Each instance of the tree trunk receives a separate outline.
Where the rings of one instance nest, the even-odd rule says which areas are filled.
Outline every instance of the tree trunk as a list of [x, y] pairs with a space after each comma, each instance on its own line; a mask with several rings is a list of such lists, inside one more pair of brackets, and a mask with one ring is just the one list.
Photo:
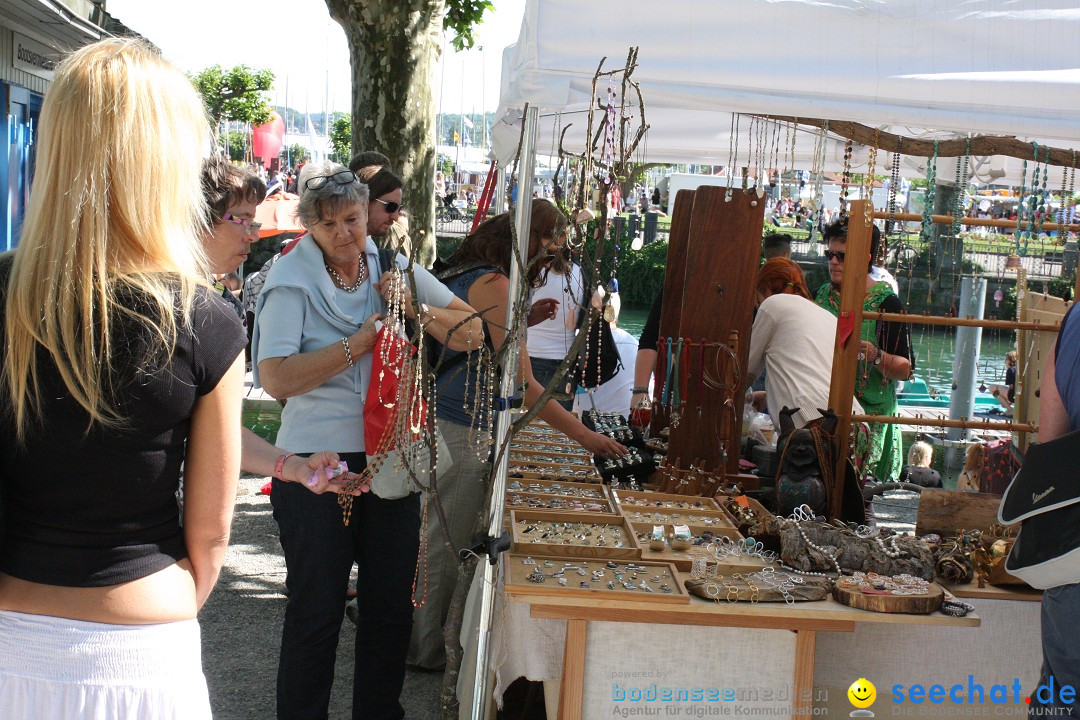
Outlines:
[[416, 261], [429, 268], [435, 259], [434, 210], [434, 179], [436, 167], [434, 73], [444, 12], [444, 0], [325, 0], [331, 15], [344, 29], [350, 50], [352, 77], [352, 153], [374, 150], [384, 153], [392, 162], [394, 171], [404, 180], [404, 203], [409, 211], [409, 225]]

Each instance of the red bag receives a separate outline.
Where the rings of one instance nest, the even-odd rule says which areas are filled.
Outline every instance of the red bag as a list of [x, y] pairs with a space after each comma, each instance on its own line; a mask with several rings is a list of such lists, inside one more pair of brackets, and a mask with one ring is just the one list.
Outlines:
[[405, 419], [412, 432], [412, 440], [417, 439], [426, 421], [427, 405], [425, 397], [414, 398], [416, 385], [413, 373], [423, 371], [416, 367], [416, 363], [405, 360], [416, 358], [416, 349], [401, 336], [391, 332], [385, 325], [377, 331], [372, 368], [364, 409], [365, 450], [369, 458], [377, 454], [384, 454], [396, 449], [394, 428], [398, 423], [398, 409], [409, 408], [410, 416]]

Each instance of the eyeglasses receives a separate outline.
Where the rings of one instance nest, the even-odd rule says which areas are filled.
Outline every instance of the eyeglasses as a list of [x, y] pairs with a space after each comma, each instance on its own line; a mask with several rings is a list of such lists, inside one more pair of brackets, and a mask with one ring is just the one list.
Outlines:
[[386, 201], [376, 198], [375, 201], [384, 205], [387, 214], [393, 214], [397, 212], [406, 210], [401, 203], [390, 201]]
[[325, 186], [328, 182], [332, 181], [337, 185], [348, 185], [358, 181], [358, 179], [355, 173], [350, 170], [344, 170], [330, 175], [318, 175], [307, 179], [304, 184], [304, 190], [317, 190]]
[[242, 227], [246, 233], [257, 233], [261, 228], [263, 224], [245, 218], [236, 216], [229, 213], [224, 213], [221, 219]]
[[842, 263], [845, 261], [846, 253], [845, 251], [835, 251], [827, 250], [823, 253], [828, 262], [835, 258], [838, 262]]

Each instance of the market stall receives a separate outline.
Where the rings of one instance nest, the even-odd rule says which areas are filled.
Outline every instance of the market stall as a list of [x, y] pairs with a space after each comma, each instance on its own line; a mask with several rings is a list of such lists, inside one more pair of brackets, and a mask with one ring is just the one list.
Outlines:
[[[1034, 143], [1034, 167], [1043, 166], [1043, 200], [1048, 167], [1069, 166], [1071, 148], [1080, 138], [1067, 110], [1080, 100], [1080, 75], [1055, 49], [1067, 46], [1070, 28], [1080, 21], [1068, 6], [1007, 2], [931, 7], [911, 1], [868, 7], [858, 2], [674, 2], [658, 10], [648, 3], [578, 3], [558, 0], [528, 3], [520, 42], [504, 53], [503, 148], [515, 149], [525, 102], [548, 136], [566, 150], [590, 152], [591, 135], [560, 132], [595, 105], [610, 110], [616, 81], [607, 81], [607, 106], [597, 91], [597, 57], [623, 57], [627, 45], [640, 46], [640, 56], [631, 52], [644, 106], [620, 116], [649, 123], [643, 161], [708, 160], [744, 170], [726, 188], [703, 188], [675, 207], [665, 300], [669, 337], [726, 345], [735, 366], [749, 336], [749, 290], [762, 228], [757, 199], [771, 172], [806, 164], [819, 177], [829, 167], [873, 176], [878, 148], [894, 153], [876, 169], [899, 174], [901, 166], [933, 173], [944, 157], [967, 158], [972, 177], [980, 166], [1028, 182], [1027, 154]], [[1030, 693], [1039, 666], [1038, 605], [1029, 595], [1005, 591], [970, 600], [978, 616], [894, 615], [844, 607], [834, 598], [764, 607], [727, 586], [734, 576], [712, 550], [716, 567], [674, 568], [682, 583], [705, 580], [706, 595], [683, 602], [649, 601], [621, 597], [591, 587], [593, 567], [572, 566], [582, 598], [570, 594], [557, 571], [580, 553], [550, 555], [551, 566], [522, 579], [515, 564], [542, 557], [520, 556], [544, 516], [523, 516], [524, 527], [511, 515], [517, 554], [505, 559], [492, 656], [500, 690], [517, 675], [561, 683], [560, 717], [603, 717], [618, 709], [612, 679], [639, 668], [684, 687], [741, 686], [844, 689], [859, 677], [880, 678], [879, 684], [960, 683], [973, 674], [986, 684], [1015, 680]], [[686, 402], [715, 425], [690, 421], [679, 434], [672, 423], [671, 448], [685, 467], [709, 454], [707, 469], [733, 478], [728, 448], [738, 433], [739, 417], [729, 419], [699, 395]], [[861, 308], [854, 289], [843, 289], [842, 311], [856, 331], [838, 333], [832, 407], [851, 397]], [[679, 530], [639, 531], [618, 502], [620, 520], [547, 519], [556, 522], [601, 526], [604, 543], [679, 539]], [[869, 221], [897, 215], [853, 202], [848, 254], [855, 265], [869, 262]], [[800, 569], [819, 572], [842, 557], [807, 540], [803, 555], [780, 552], [786, 562], [808, 561]], [[890, 559], [921, 556], [922, 546], [898, 549], [896, 536], [874, 536]], [[890, 589], [871, 582], [860, 594], [932, 595], [926, 587]], [[838, 462], [846, 463], [847, 415], [840, 413]], [[1019, 57], [994, 51], [999, 40], [1032, 49]], [[819, 705], [801, 695], [787, 705], [793, 716]], [[685, 535], [695, 547], [709, 546], [703, 531], [689, 526]], [[749, 28], [767, 28], [772, 40], [766, 58], [757, 46], [761, 36]], [[594, 553], [604, 567], [628, 560]], [[1036, 428], [1019, 420], [1008, 428], [1029, 433]], [[983, 542], [957, 528], [960, 542]], [[889, 147], [883, 139], [902, 135], [901, 147]], [[969, 133], [1011, 137], [971, 139]], [[529, 582], [545, 591], [520, 592]], [[793, 521], [780, 518], [781, 534]], [[938, 134], [902, 128], [936, 128]], [[967, 222], [954, 212], [948, 223]], [[730, 28], [719, 40], [714, 28]]]

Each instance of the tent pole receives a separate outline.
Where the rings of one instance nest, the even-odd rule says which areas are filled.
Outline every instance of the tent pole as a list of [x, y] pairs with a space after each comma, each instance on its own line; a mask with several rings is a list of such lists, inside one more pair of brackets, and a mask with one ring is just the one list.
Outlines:
[[[503, 402], [499, 405], [495, 435], [497, 460], [489, 509], [487, 534], [490, 549], [494, 547], [497, 539], [504, 533], [502, 526], [505, 507], [505, 488], [508, 472], [510, 435], [513, 411], [508, 399], [515, 397], [517, 385], [517, 350], [524, 342], [524, 325], [515, 321], [516, 301], [522, 281], [521, 270], [528, 262], [533, 183], [536, 155], [535, 145], [538, 111], [535, 107], [529, 107], [524, 118], [525, 127], [520, 152], [520, 170], [518, 178], [518, 202], [514, 208], [518, 242], [518, 261], [511, 262], [507, 310], [505, 325], [509, 330], [504, 344], [511, 349], [505, 356], [499, 396]], [[496, 571], [499, 560], [498, 553], [489, 551], [488, 561], [483, 563], [483, 578], [478, 631], [477, 650], [470, 719], [481, 720], [487, 717], [489, 706], [489, 643], [495, 596]]]

